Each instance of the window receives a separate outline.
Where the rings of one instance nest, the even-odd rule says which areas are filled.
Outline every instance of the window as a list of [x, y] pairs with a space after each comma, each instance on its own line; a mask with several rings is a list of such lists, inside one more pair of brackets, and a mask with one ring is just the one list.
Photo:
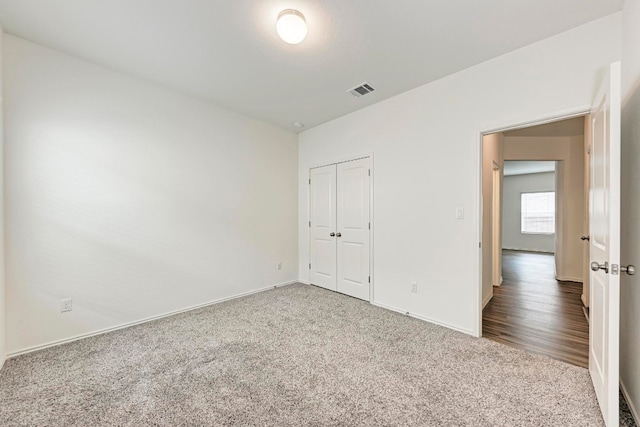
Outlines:
[[521, 193], [521, 233], [528, 234], [555, 234], [555, 192], [537, 192], [533, 193]]

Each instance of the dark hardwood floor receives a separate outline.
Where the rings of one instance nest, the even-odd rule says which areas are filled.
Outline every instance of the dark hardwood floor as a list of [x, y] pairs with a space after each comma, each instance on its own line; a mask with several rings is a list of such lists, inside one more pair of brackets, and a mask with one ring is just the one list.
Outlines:
[[483, 336], [487, 338], [504, 344], [547, 356], [583, 367], [588, 367], [589, 326], [584, 313], [581, 299], [582, 283], [557, 281], [554, 276], [554, 255], [504, 250], [503, 255], [503, 286], [493, 288], [494, 296], [483, 311]]

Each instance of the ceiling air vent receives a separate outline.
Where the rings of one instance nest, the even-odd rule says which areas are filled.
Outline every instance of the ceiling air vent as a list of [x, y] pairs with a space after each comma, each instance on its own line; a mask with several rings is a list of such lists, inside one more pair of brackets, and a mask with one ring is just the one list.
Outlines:
[[348, 90], [346, 91], [348, 92], [355, 97], [360, 97], [368, 94], [376, 90], [366, 82], [358, 86]]

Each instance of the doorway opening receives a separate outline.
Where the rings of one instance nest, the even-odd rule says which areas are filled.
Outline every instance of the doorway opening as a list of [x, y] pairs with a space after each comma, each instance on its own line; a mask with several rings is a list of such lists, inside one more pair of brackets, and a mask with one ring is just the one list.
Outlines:
[[580, 239], [588, 234], [588, 150], [589, 121], [580, 116], [544, 124], [484, 135], [482, 151], [482, 294], [483, 298], [482, 325], [483, 337], [531, 352], [543, 355], [588, 368], [589, 348], [589, 325], [585, 313], [588, 303], [588, 242]]

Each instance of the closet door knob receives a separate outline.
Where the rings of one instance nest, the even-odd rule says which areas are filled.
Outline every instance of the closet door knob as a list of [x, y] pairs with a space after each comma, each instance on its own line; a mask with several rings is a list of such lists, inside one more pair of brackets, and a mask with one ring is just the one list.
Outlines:
[[334, 237], [336, 234], [333, 232], [331, 232], [330, 235], [332, 237]]
[[341, 237], [342, 235], [339, 231], [336, 235], [337, 237]]

